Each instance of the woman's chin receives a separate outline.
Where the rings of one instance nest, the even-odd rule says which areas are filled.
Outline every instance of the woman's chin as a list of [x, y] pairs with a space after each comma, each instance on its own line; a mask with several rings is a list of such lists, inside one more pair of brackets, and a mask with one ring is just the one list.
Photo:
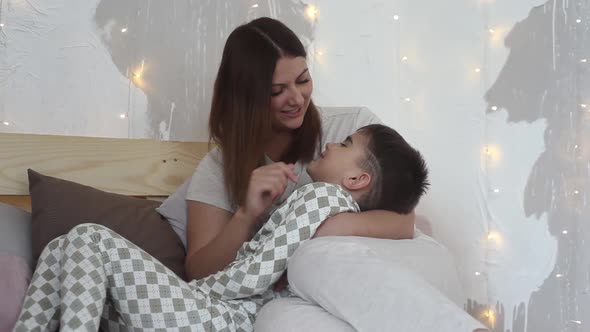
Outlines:
[[282, 119], [279, 121], [277, 121], [276, 125], [273, 127], [278, 131], [292, 131], [298, 129], [302, 126], [303, 122], [303, 118], [299, 119], [289, 119], [289, 121], [284, 121], [286, 120]]

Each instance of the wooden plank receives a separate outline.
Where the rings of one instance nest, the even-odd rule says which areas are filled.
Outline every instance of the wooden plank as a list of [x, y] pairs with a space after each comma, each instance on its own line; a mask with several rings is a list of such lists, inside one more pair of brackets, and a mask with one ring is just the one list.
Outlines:
[[175, 142], [140, 139], [93, 138], [85, 137], [0, 133], [0, 195], [28, 195], [28, 182], [26, 169], [30, 168], [40, 173], [88, 185], [106, 191], [135, 196], [167, 196], [192, 174], [197, 164], [208, 151], [208, 144], [204, 142]]
[[[0, 202], [14, 206], [24, 210], [30, 212], [32, 211], [31, 206], [31, 200], [30, 196], [20, 195], [21, 196], [7, 195], [0, 195]], [[168, 197], [166, 196], [132, 196], [134, 197], [144, 199], [152, 200], [162, 202]]]
[[9, 195], [4, 196], [0, 195], [0, 202], [8, 204], [17, 207], [26, 211], [31, 212], [31, 203], [30, 196], [7, 196]]

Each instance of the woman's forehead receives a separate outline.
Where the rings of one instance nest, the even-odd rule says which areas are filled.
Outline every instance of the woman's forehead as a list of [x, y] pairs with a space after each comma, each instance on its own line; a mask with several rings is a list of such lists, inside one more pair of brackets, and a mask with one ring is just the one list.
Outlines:
[[281, 57], [277, 62], [273, 76], [273, 84], [280, 84], [291, 81], [296, 79], [306, 71], [307, 67], [307, 63], [305, 57]]

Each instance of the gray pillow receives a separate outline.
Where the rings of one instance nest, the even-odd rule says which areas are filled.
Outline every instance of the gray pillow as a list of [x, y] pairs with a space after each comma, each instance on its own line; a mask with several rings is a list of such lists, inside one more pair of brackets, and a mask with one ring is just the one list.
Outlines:
[[31, 230], [31, 214], [25, 211], [8, 204], [0, 203], [0, 252], [13, 254], [22, 257], [32, 268], [32, 253]]
[[187, 222], [187, 208], [186, 199], [187, 191], [192, 178], [188, 178], [181, 186], [177, 188], [175, 192], [166, 199], [156, 210], [159, 213], [168, 220], [172, 228], [178, 235], [186, 250], [187, 246], [186, 234]]

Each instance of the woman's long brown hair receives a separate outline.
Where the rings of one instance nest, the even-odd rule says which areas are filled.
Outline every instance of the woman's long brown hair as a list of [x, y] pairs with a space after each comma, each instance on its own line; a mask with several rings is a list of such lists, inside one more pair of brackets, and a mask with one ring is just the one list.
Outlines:
[[[226, 42], [214, 88], [209, 124], [210, 142], [218, 145], [222, 151], [224, 177], [227, 191], [233, 204], [238, 206], [243, 204], [245, 200], [251, 172], [256, 168], [265, 164], [265, 145], [272, 136], [272, 129], [270, 109], [273, 74], [278, 61], [282, 56], [299, 57], [306, 57], [306, 52], [301, 42], [295, 34], [281, 22], [268, 18], [260, 18], [237, 28], [231, 33]], [[295, 130], [295, 136], [287, 152], [280, 160], [287, 162], [310, 162], [321, 141], [321, 121], [319, 112], [311, 101], [301, 127]]]

